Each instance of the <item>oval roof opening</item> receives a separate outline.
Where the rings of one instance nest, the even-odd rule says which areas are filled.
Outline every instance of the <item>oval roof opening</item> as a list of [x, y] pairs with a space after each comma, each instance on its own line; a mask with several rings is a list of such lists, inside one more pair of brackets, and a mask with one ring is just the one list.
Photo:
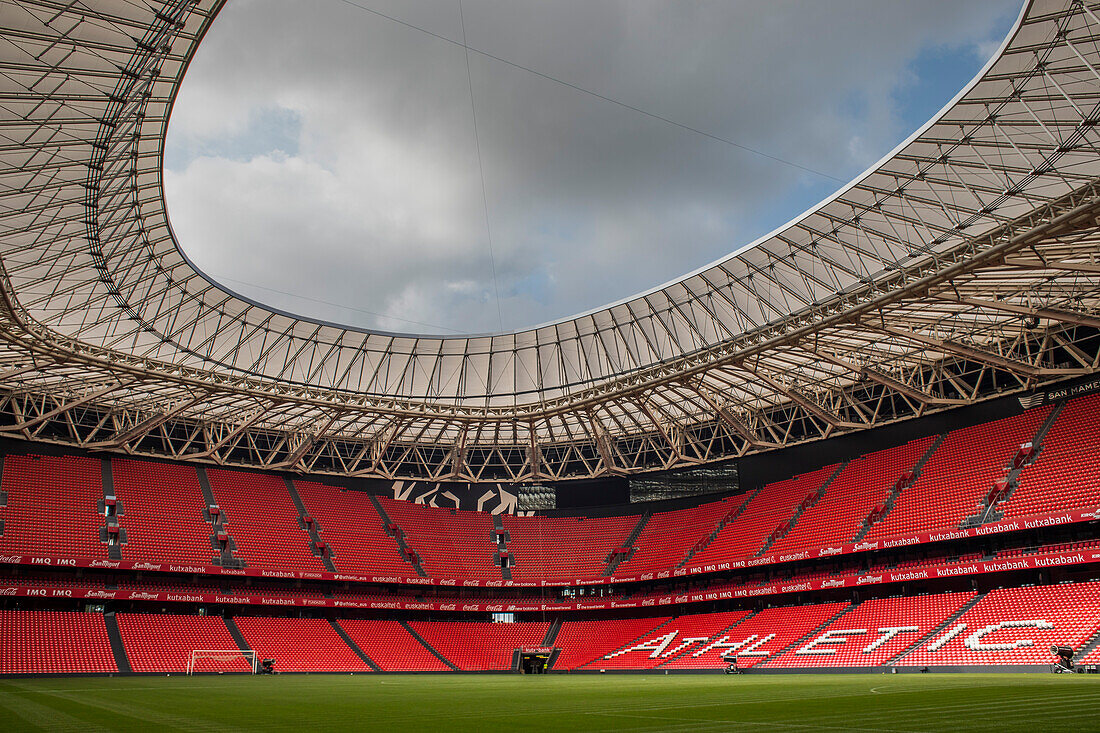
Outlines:
[[212, 279], [253, 300], [311, 318], [367, 329], [417, 334], [506, 332], [565, 317], [628, 297], [719, 259], [825, 198], [909, 135], [971, 79], [997, 48], [1019, 11], [1017, 0], [934, 4], [866, 2], [843, 8], [821, 4], [693, 4], [454, 2], [302, 3], [281, 1], [231, 3], [222, 11], [192, 63], [174, 108], [165, 157], [165, 190], [174, 229], [187, 257]]

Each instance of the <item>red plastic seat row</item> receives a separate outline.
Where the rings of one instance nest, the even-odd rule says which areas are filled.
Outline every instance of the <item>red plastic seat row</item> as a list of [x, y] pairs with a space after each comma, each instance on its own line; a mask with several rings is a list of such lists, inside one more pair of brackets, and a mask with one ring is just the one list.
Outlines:
[[837, 619], [804, 643], [776, 658], [770, 659], [763, 666], [770, 667], [855, 667], [878, 666], [907, 649], [948, 619], [975, 596], [973, 592], [907, 597], [868, 600]]
[[249, 567], [263, 567], [307, 571], [326, 571], [322, 560], [313, 554], [310, 534], [299, 525], [299, 515], [282, 478], [267, 474], [211, 468], [208, 472], [211, 488], [218, 505], [226, 517], [224, 526], [236, 545], [236, 556], [244, 560]]
[[462, 510], [450, 510], [379, 497], [379, 501], [390, 518], [403, 531], [406, 544], [417, 553], [422, 565], [429, 576], [485, 580], [498, 580], [502, 578], [500, 567], [493, 562], [498, 545], [492, 540], [493, 528], [492, 517], [488, 513]]
[[0, 535], [0, 553], [9, 554], [33, 553], [47, 556], [107, 558], [107, 545], [100, 540], [100, 529], [106, 525], [97, 505], [104, 499], [100, 461], [82, 457], [21, 455], [7, 455], [4, 459], [2, 482], [0, 486], [7, 495], [7, 506], [0, 509], [3, 531]]
[[196, 470], [191, 466], [124, 459], [112, 459], [112, 470], [116, 493], [125, 511], [119, 519], [120, 526], [126, 529], [128, 539], [123, 551], [125, 559], [158, 561], [166, 560], [205, 565], [209, 565], [217, 554], [211, 544], [212, 527], [203, 518], [204, 501]]
[[370, 669], [342, 638], [329, 622], [321, 619], [238, 617], [235, 621], [244, 638], [261, 659], [275, 658], [277, 669], [291, 671], [364, 672]]
[[1086, 507], [1100, 507], [1100, 451], [1096, 450], [1100, 442], [1100, 395], [1090, 395], [1069, 401], [1042, 442], [1039, 454], [1034, 463], [1022, 470], [1016, 490], [1003, 506], [1006, 518]]
[[304, 480], [295, 480], [295, 486], [308, 512], [319, 528], [319, 536], [331, 548], [333, 555], [332, 562], [338, 570], [352, 572], [372, 572], [381, 576], [398, 577], [415, 575], [413, 567], [400, 556], [399, 546], [394, 538], [386, 533], [382, 520], [369, 495], [363, 492], [348, 490]]
[[902, 666], [990, 664], [995, 665], [1043, 665], [1054, 661], [1049, 649], [1054, 643], [1078, 648], [1100, 630], [1100, 581], [1059, 585], [997, 589], [990, 592], [940, 634], [919, 646], [896, 663]]
[[[120, 634], [132, 669], [136, 672], [186, 672], [194, 650], [213, 650], [231, 651], [239, 648], [222, 617], [164, 614], [120, 613], [117, 617]], [[207, 659], [195, 667], [197, 671], [247, 672], [250, 664], [243, 655], [222, 659]]]
[[688, 649], [683, 653], [662, 664], [660, 668], [677, 669], [708, 669], [721, 668], [727, 664], [724, 657], [731, 654], [737, 656], [739, 667], [752, 667], [772, 658], [786, 647], [810, 633], [834, 616], [847, 608], [849, 604], [841, 602], [765, 609], [737, 624], [730, 630], [716, 633], [705, 642]]
[[911, 471], [919, 459], [926, 453], [935, 438], [926, 437], [889, 449], [875, 452], [850, 461], [830, 484], [821, 498], [802, 513], [793, 529], [770, 547], [768, 553], [774, 555], [802, 549], [846, 544], [852, 541], [859, 531], [865, 518], [871, 510], [885, 500], [888, 490], [893, 487], [901, 476]]
[[980, 502], [990, 491], [996, 482], [1003, 479], [1021, 444], [1030, 441], [1051, 410], [1048, 406], [1031, 410], [1020, 415], [951, 432], [933, 454], [915, 483], [902, 491], [893, 508], [882, 521], [874, 525], [865, 537], [867, 541], [933, 530], [958, 527], [962, 520], [980, 510]]
[[502, 623], [472, 622], [414, 622], [409, 623], [410, 627], [443, 656], [462, 670], [473, 671], [508, 670], [512, 668], [513, 651], [518, 648], [541, 646], [549, 626], [548, 622]]
[[103, 614], [72, 612], [6, 610], [0, 609], [0, 673], [66, 673], [110, 673], [118, 671], [110, 646]]

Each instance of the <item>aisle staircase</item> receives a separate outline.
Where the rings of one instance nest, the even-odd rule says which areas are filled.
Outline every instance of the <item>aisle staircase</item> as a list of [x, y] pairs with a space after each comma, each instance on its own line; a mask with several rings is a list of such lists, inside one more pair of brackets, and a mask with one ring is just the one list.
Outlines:
[[400, 620], [398, 623], [418, 642], [430, 653], [434, 656], [441, 662], [455, 671], [460, 671], [459, 668], [446, 658], [418, 633], [404, 620]]
[[736, 509], [732, 510], [717, 522], [712, 532], [688, 551], [683, 559], [675, 568], [679, 569], [685, 566], [693, 556], [706, 549], [718, 536], [727, 525], [734, 521], [745, 511], [749, 504], [766, 486], [762, 485], [752, 492]]
[[966, 517], [960, 524], [960, 528], [968, 528], [998, 521], [1004, 517], [1003, 504], [1009, 500], [1017, 488], [1019, 475], [1023, 469], [1031, 465], [1038, 459], [1042, 449], [1042, 441], [1053, 426], [1065, 405], [1063, 401], [1056, 404], [1047, 417], [1037, 430], [1029, 444], [1021, 445], [1006, 465], [1006, 473], [1003, 479], [995, 483], [980, 502], [978, 511], [973, 515]]
[[333, 550], [320, 536], [321, 528], [316, 520], [308, 512], [292, 480], [284, 476], [284, 482], [290, 496], [298, 512], [298, 526], [309, 534], [311, 552], [315, 557], [319, 557], [326, 569], [332, 572], [336, 572], [336, 568], [332, 559], [336, 554]]
[[837, 620], [860, 606], [858, 601], [850, 604], [803, 636], [771, 655], [760, 663], [760, 666], [767, 666], [771, 661], [779, 659], [788, 652], [802, 645], [807, 642], [812, 638], [822, 632]]
[[104, 518], [104, 526], [100, 528], [100, 541], [107, 545], [109, 559], [116, 560], [122, 560], [121, 546], [127, 543], [126, 529], [119, 526], [118, 517], [124, 514], [124, 508], [121, 500], [116, 497], [113, 478], [112, 462], [108, 456], [101, 460], [101, 482], [103, 494], [103, 498], [96, 503], [100, 515]]
[[816, 492], [809, 494], [798, 506], [792, 516], [773, 531], [760, 549], [755, 553], [755, 557], [762, 557], [773, 544], [791, 532], [804, 512], [813, 506], [824, 497], [827, 490], [848, 464], [848, 461], [844, 461], [838, 467]]
[[228, 519], [218, 504], [213, 492], [206, 469], [202, 466], [198, 466], [196, 470], [201, 491], [207, 505], [203, 509], [203, 519], [211, 525], [211, 547], [219, 555], [212, 560], [213, 564], [229, 568], [242, 568], [246, 566], [244, 560], [235, 556], [237, 545], [226, 526]]
[[605, 557], [606, 565], [601, 577], [611, 577], [621, 563], [633, 557], [637, 549], [633, 545], [644, 528], [653, 513], [646, 511], [640, 517], [638, 521], [624, 542]]
[[938, 637], [948, 629], [964, 614], [972, 608], [985, 597], [986, 593], [977, 594], [947, 619], [900, 652], [884, 662], [883, 666], [898, 666], [899, 661], [922, 645]]
[[386, 534], [394, 538], [401, 558], [412, 565], [418, 576], [423, 577], [429, 577], [422, 566], [419, 554], [407, 545], [404, 538], [404, 531], [394, 522], [390, 518], [376, 497], [372, 495], [367, 496], [376, 510], [382, 522]]
[[863, 539], [873, 526], [886, 518], [895, 505], [902, 492], [913, 485], [919, 478], [924, 466], [948, 436], [947, 432], [937, 436], [926, 452], [918, 460], [911, 469], [901, 476], [887, 492], [886, 501], [881, 505], [872, 510], [864, 520], [859, 531], [849, 542], [858, 543]]

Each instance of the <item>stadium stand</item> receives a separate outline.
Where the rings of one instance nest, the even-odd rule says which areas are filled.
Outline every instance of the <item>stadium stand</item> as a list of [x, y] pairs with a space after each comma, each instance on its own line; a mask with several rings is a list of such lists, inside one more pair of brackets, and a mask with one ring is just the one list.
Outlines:
[[271, 475], [210, 468], [208, 473], [213, 494], [225, 518], [225, 524], [237, 546], [236, 554], [250, 566], [309, 571], [324, 571], [325, 567], [319, 558], [312, 553], [309, 534], [298, 525], [298, 513], [281, 478]]
[[1057, 511], [1082, 507], [1100, 507], [1100, 418], [1100, 395], [1089, 395], [1069, 401], [1039, 447], [1039, 453], [1034, 463], [1021, 471], [1018, 486], [1002, 506], [1006, 518], [1030, 515], [1052, 510]]
[[104, 525], [104, 518], [98, 509], [98, 503], [104, 499], [100, 461], [81, 457], [60, 456], [8, 455], [4, 460], [2, 480], [0, 486], [7, 495], [7, 506], [0, 511], [4, 531], [0, 535], [0, 553], [19, 553], [30, 552], [49, 556], [107, 558], [107, 546], [100, 538], [100, 530]]
[[253, 617], [239, 617], [234, 620], [244, 638], [261, 659], [275, 658], [277, 669], [286, 671], [353, 672], [369, 671], [369, 667], [344, 641], [327, 621], [320, 619]]
[[378, 496], [379, 502], [393, 522], [403, 531], [407, 545], [418, 553], [421, 564], [429, 576], [465, 579], [501, 579], [500, 567], [494, 564], [493, 558], [497, 548], [491, 538], [493, 530], [491, 515], [481, 512], [441, 509]]
[[626, 539], [640, 518], [636, 515], [621, 517], [561, 517], [504, 515], [501, 520], [510, 537], [508, 545], [515, 559], [513, 575], [516, 580], [541, 580], [568, 581], [578, 578], [593, 578], [601, 576], [611, 553]]
[[750, 502], [748, 506], [734, 522], [726, 525], [706, 548], [692, 557], [692, 565], [703, 565], [733, 558], [750, 557], [764, 546], [770, 534], [790, 519], [801, 502], [824, 486], [830, 477], [834, 475], [838, 467], [834, 465], [765, 486]]
[[795, 550], [844, 544], [854, 540], [864, 520], [874, 507], [885, 500], [887, 491], [905, 473], [911, 470], [932, 444], [933, 438], [922, 438], [894, 448], [869, 454], [849, 462], [831, 482], [820, 499], [805, 509], [789, 532], [775, 541], [769, 549], [769, 554], [778, 555]]
[[423, 622], [411, 621], [408, 625], [433, 648], [460, 669], [467, 671], [510, 670], [513, 665], [513, 651], [518, 648], [540, 646], [549, 627], [549, 622], [501, 623], [473, 622]]
[[926, 641], [895, 663], [900, 666], [1005, 665], [1048, 664], [1051, 660], [1050, 645], [1061, 644], [1079, 648], [1100, 629], [1100, 581], [1043, 586], [995, 589], [957, 619], [937, 637]]
[[555, 670], [574, 670], [591, 664], [597, 669], [599, 660], [607, 654], [629, 645], [636, 640], [671, 620], [667, 617], [605, 620], [597, 621], [563, 621], [555, 643], [562, 650], [554, 665]]
[[1010, 418], [952, 431], [933, 454], [914, 483], [902, 490], [890, 512], [865, 535], [864, 539], [868, 541], [938, 529], [958, 527], [963, 519], [978, 510], [980, 501], [999, 479], [1003, 479], [1007, 467], [1021, 444], [1029, 441], [1050, 412], [1049, 408], [1038, 408]]
[[765, 662], [763, 666], [771, 668], [838, 667], [878, 666], [911, 647], [924, 636], [942, 624], [974, 597], [975, 593], [947, 593], [925, 596], [873, 599], [864, 602], [814, 635], [809, 641]]
[[0, 673], [43, 674], [116, 673], [118, 669], [111, 650], [103, 615], [98, 613], [55, 611], [0, 610]]
[[126, 557], [153, 560], [169, 560], [209, 566], [218, 553], [211, 544], [211, 526], [203, 517], [204, 502], [196, 471], [192, 466], [114, 458], [111, 462], [116, 494], [125, 507], [118, 523], [127, 529]]
[[1079, 654], [1073, 660], [1075, 664], [1100, 665], [1100, 628], [1088, 638], [1076, 650]]
[[677, 656], [699, 648], [713, 636], [737, 624], [748, 616], [750, 612], [739, 610], [724, 612], [680, 616], [644, 635], [640, 641], [634, 640], [614, 651], [605, 654], [595, 662], [601, 669], [652, 669]]
[[[213, 671], [245, 672], [247, 647], [289, 672], [509, 671], [522, 647], [552, 648], [555, 671], [717, 671], [732, 658], [753, 671], [1043, 669], [1052, 663], [1051, 645], [1072, 646], [1080, 663], [1100, 665], [1100, 274], [1100, 158], [1096, 146], [1099, 0], [1027, 0], [998, 54], [954, 102], [866, 174], [782, 229], [702, 270], [611, 306], [514, 333], [403, 336], [296, 317], [222, 289], [189, 266], [168, 223], [162, 181], [169, 115], [189, 64], [222, 4], [219, 0], [47, 2], [4, 3], [0, 161], [3, 393], [0, 410], [0, 674], [163, 674], [185, 671], [195, 649], [221, 649]], [[4, 684], [23, 722], [62, 729], [97, 728], [74, 705], [170, 728], [180, 720], [57, 691], [53, 716], [32, 684]], [[1073, 691], [1054, 694], [1034, 716], [1067, 728], [1088, 703]], [[901, 701], [911, 715], [983, 713], [972, 695], [943, 690], [945, 706]], [[860, 692], [831, 721], [863, 730], [884, 698]], [[1003, 689], [991, 704], [1008, 718], [1032, 701]], [[516, 514], [441, 509], [396, 498], [446, 501]], [[455, 722], [425, 713], [407, 725]], [[654, 716], [638, 724], [655, 729], [673, 717]], [[234, 727], [208, 719], [191, 728]]]
[[736, 654], [740, 668], [749, 668], [778, 654], [793, 644], [801, 640], [829, 621], [850, 608], [849, 603], [833, 603], [765, 609], [735, 626], [730, 630], [708, 640], [706, 644], [663, 665], [664, 669], [709, 669], [725, 667], [727, 663], [722, 657], [728, 654]]
[[358, 570], [375, 572], [381, 575], [401, 576], [411, 574], [411, 567], [400, 555], [400, 550], [393, 537], [386, 534], [382, 520], [367, 493], [346, 490], [310, 481], [296, 480], [295, 485], [309, 514], [318, 523], [320, 536], [332, 548], [334, 565], [339, 569], [347, 571]]
[[[921, 439], [718, 500], [661, 512], [606, 517], [516, 516], [441, 509], [300, 480], [289, 485], [279, 476], [138, 460], [7, 454], [3, 464], [0, 551], [13, 554], [0, 569], [6, 576], [3, 609], [1, 673], [112, 672], [123, 648], [135, 672], [184, 672], [192, 649], [235, 649], [234, 629], [219, 616], [189, 615], [196, 594], [217, 595], [221, 604], [331, 605], [333, 598], [366, 609], [397, 609], [396, 601], [450, 612], [555, 602], [608, 609], [620, 600], [641, 607], [726, 600], [730, 610], [649, 618], [571, 619], [567, 610], [554, 623], [555, 670], [717, 669], [732, 652], [742, 668], [797, 669], [881, 666], [953, 668], [966, 666], [1049, 665], [1051, 643], [1074, 645], [1083, 660], [1100, 663], [1100, 581], [1080, 581], [1099, 543], [1086, 517], [1047, 535], [1015, 534], [916, 546], [775, 565], [784, 553], [957, 526], [985, 504], [1009, 517], [1095, 506], [1099, 463], [1089, 447], [1099, 431], [1100, 397], [1088, 397]], [[367, 671], [372, 663], [387, 671], [510, 670], [515, 648], [542, 646], [552, 625], [519, 615], [519, 622], [340, 619], [237, 617], [240, 633], [261, 657], [274, 657], [285, 671]], [[329, 546], [337, 571], [379, 574], [374, 582], [292, 581], [258, 577], [162, 575], [145, 567], [139, 575], [105, 559], [103, 493], [113, 489], [125, 538], [124, 559], [209, 564], [217, 559], [204, 509], [211, 493], [248, 568], [317, 572], [324, 568], [311, 543], [311, 530]], [[767, 552], [770, 561], [725, 575], [673, 576], [663, 582], [560, 590], [525, 588], [545, 581], [563, 583], [673, 571], [675, 565], [744, 561]], [[738, 603], [788, 603], [813, 580], [860, 588], [861, 601], [812, 602], [746, 611]], [[944, 563], [971, 564], [983, 591], [947, 592], [925, 587]], [[106, 623], [102, 614], [47, 610], [64, 606], [68, 590], [93, 591], [97, 603], [132, 602]], [[1014, 575], [1037, 553], [1078, 553], [1069, 576]], [[463, 580], [507, 586], [493, 560], [499, 528], [506, 536], [519, 588], [463, 589]], [[89, 559], [78, 568], [20, 564], [30, 554]], [[155, 593], [176, 593], [171, 612], [150, 613]], [[890, 572], [920, 583], [906, 596], [874, 597], [898, 593]], [[1019, 484], [989, 506], [989, 486], [1012, 480]], [[869, 526], [860, 522], [890, 494], [894, 503]], [[243, 657], [225, 660], [227, 672], [248, 669]], [[29, 588], [48, 607], [22, 611], [22, 602], [34, 603]], [[402, 545], [417, 553], [416, 563], [401, 557]], [[1001, 579], [1014, 585], [984, 592]], [[43, 648], [56, 636], [58, 651]]]
[[[975, 517], [992, 488], [1013, 472], [1019, 485], [995, 506], [1008, 518], [1100, 504], [1100, 460], [1086, 447], [1099, 436], [1100, 397], [1092, 395], [1070, 400], [1044, 438], [1020, 464], [1021, 451], [1053, 415], [1050, 407], [1033, 408], [1019, 415], [946, 433], [933, 451], [935, 435], [760, 487], [757, 491], [681, 509], [613, 517], [501, 516], [514, 580], [521, 583], [566, 583], [608, 575], [620, 578], [671, 570], [677, 566], [703, 567], [765, 554], [773, 558], [860, 540], [866, 543], [998, 518], [997, 512]], [[489, 581], [502, 578], [491, 514], [440, 509], [298, 479], [293, 485], [303, 501], [300, 514], [282, 477], [212, 468], [206, 474], [236, 556], [250, 567], [322, 572], [328, 559], [337, 570], [400, 578], [417, 574], [440, 579]], [[0, 551], [86, 558], [106, 557], [100, 460], [11, 454], [6, 457], [2, 482], [7, 504], [0, 508]], [[219, 556], [205, 510], [201, 472], [185, 465], [116, 458], [110, 462], [125, 540], [121, 559], [216, 564]], [[331, 556], [323, 559], [310, 536], [307, 519]], [[415, 556], [403, 555], [402, 544]]]
[[[134, 672], [185, 672], [193, 650], [233, 650], [239, 648], [221, 616], [207, 616], [143, 613], [119, 613], [116, 618], [129, 661]], [[210, 671], [249, 672], [249, 663], [241, 656], [230, 660], [212, 661], [208, 663]]]
[[389, 620], [377, 620], [345, 619], [338, 622], [357, 646], [385, 671], [448, 671], [451, 669], [430, 652], [411, 635], [400, 622]]
[[633, 575], [664, 570], [674, 567], [682, 561], [688, 550], [710, 534], [715, 524], [746, 500], [746, 496], [742, 495], [704, 504], [694, 508], [656, 513], [652, 515], [632, 545], [635, 549], [632, 555], [618, 565], [615, 575]]
[[[1100, 634], [1100, 581], [996, 589], [988, 593], [956, 592], [869, 599], [859, 603], [834, 602], [664, 617], [563, 621], [551, 645], [559, 650], [554, 670], [679, 669], [716, 669], [726, 666], [725, 656], [736, 656], [740, 668], [796, 669], [855, 667], [946, 667], [1024, 665], [1042, 669], [1051, 663], [1050, 645], [1067, 644], [1081, 653], [1077, 661], [1097, 663]], [[512, 670], [514, 649], [543, 646], [550, 624], [546, 622], [492, 623], [481, 621], [410, 621], [344, 619], [337, 622], [304, 618], [236, 617], [235, 623], [246, 642], [262, 658], [276, 658], [278, 670], [328, 672], [367, 671], [368, 665], [340, 636], [339, 629], [383, 671]], [[0, 673], [68, 673], [117, 671], [102, 613], [0, 610]], [[116, 618], [122, 643], [134, 672], [183, 672], [194, 649], [236, 650], [233, 632], [222, 617], [156, 613], [119, 613]], [[243, 657], [215, 662], [216, 671], [247, 671]]]

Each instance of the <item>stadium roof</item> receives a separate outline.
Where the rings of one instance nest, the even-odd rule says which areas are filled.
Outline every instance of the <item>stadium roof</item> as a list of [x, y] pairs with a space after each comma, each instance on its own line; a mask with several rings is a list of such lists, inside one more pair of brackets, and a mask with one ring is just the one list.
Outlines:
[[998, 55], [936, 118], [821, 206], [720, 262], [620, 303], [528, 330], [493, 335], [430, 337], [366, 331], [297, 317], [240, 297], [204, 277], [180, 252], [165, 211], [161, 165], [168, 115], [189, 61], [223, 3], [219, 0], [106, 0], [92, 4], [27, 0], [4, 10], [0, 54], [0, 281], [0, 433], [92, 448], [274, 468], [370, 476], [499, 481], [586, 477], [699, 464], [902, 419], [1098, 369], [1100, 316], [1097, 218], [1100, 214], [1100, 5], [1063, 0], [1029, 2]]

